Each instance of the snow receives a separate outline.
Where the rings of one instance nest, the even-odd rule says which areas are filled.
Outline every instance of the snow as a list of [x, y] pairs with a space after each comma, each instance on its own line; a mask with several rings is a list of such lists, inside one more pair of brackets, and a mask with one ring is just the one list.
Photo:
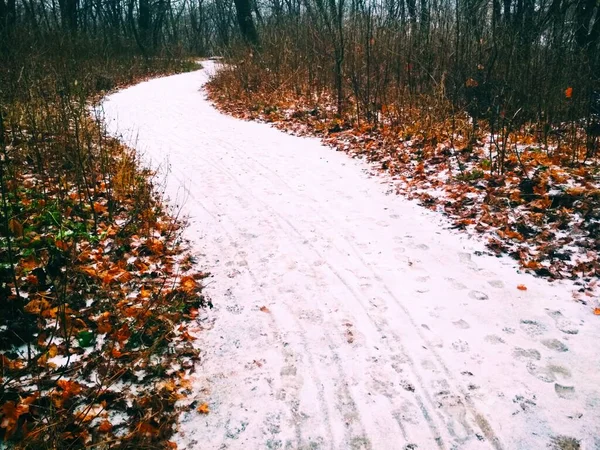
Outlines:
[[242, 121], [220, 114], [211, 106], [201, 89], [215, 65], [206, 60], [204, 70], [149, 81], [109, 96], [104, 105], [108, 130], [136, 148], [150, 165], [162, 168], [170, 203], [190, 217], [186, 237], [192, 240], [205, 270], [214, 274], [205, 290], [216, 306], [198, 321], [202, 330], [196, 344], [204, 353], [194, 375], [192, 401], [209, 403], [210, 414], [199, 414], [194, 408], [182, 414], [176, 442], [185, 449], [508, 449], [541, 449], [554, 446], [558, 435], [581, 440], [582, 448], [600, 448], [600, 319], [587, 307], [572, 300], [572, 286], [519, 273], [509, 260], [485, 255], [482, 241], [450, 230], [441, 216], [391, 193], [390, 179], [369, 176], [368, 164], [321, 145], [316, 139], [291, 136], [263, 124]]

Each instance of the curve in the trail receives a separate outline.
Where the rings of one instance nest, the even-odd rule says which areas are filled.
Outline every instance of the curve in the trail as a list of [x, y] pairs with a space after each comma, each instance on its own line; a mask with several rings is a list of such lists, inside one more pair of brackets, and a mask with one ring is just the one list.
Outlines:
[[560, 448], [564, 443], [579, 441], [583, 449], [600, 449], [600, 322], [584, 307], [571, 300], [570, 287], [521, 274], [505, 260], [482, 255], [483, 243], [448, 230], [443, 219], [396, 195], [390, 195], [390, 180], [370, 176], [367, 165], [321, 145], [316, 139], [293, 137], [263, 124], [240, 121], [217, 112], [206, 99], [202, 89], [215, 65], [207, 60], [204, 70], [146, 82], [109, 96], [103, 104], [108, 130], [137, 148], [149, 164], [162, 168], [169, 200], [191, 218], [187, 234], [213, 278], [206, 289], [217, 306], [203, 318], [197, 344], [203, 349], [202, 363], [196, 368], [193, 400], [210, 403], [210, 414], [202, 415], [193, 410], [182, 414], [177, 442], [186, 449], [502, 449], [506, 450]]

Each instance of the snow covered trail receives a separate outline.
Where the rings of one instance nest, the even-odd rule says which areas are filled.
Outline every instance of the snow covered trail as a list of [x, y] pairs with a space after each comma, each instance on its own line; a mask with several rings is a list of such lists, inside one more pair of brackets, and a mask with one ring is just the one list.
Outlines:
[[390, 449], [532, 449], [563, 448], [569, 437], [580, 441], [582, 449], [600, 449], [600, 318], [572, 300], [569, 287], [517, 273], [507, 260], [481, 255], [482, 243], [448, 230], [442, 218], [391, 192], [389, 179], [370, 176], [367, 164], [320, 145], [317, 139], [293, 137], [264, 124], [242, 121], [218, 113], [206, 99], [201, 89], [214, 65], [207, 61], [202, 71], [152, 80], [111, 95], [104, 103], [108, 130], [133, 145], [155, 166], [169, 164], [167, 194], [192, 218], [188, 233], [208, 270], [214, 275], [206, 290], [217, 306], [202, 320], [197, 345], [205, 352], [196, 370], [193, 399], [210, 405], [210, 413], [203, 416], [193, 409], [182, 416], [177, 441], [185, 449]]

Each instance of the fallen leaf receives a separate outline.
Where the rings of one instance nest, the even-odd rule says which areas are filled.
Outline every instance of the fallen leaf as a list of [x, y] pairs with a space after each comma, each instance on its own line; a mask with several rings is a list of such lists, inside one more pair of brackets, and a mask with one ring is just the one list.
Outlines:
[[573, 89], [572, 87], [568, 87], [565, 91], [565, 97], [569, 99], [571, 98], [573, 93]]
[[103, 421], [102, 421], [98, 427], [98, 431], [102, 433], [106, 433], [111, 431], [112, 429], [112, 425], [109, 421], [105, 420]]
[[202, 403], [197, 409], [198, 412], [202, 414], [208, 414], [209, 412], [209, 407], [207, 403]]
[[43, 311], [47, 309], [51, 306], [49, 302], [44, 299], [39, 300], [35, 299], [26, 304], [23, 309], [28, 313], [33, 314], [39, 314]]
[[17, 237], [22, 237], [23, 235], [23, 227], [21, 223], [17, 220], [12, 218], [9, 222], [9, 229], [12, 233], [14, 235]]
[[106, 206], [101, 204], [97, 202], [94, 202], [93, 207], [94, 211], [98, 214], [101, 214], [107, 212], [107, 210], [108, 210]]
[[266, 306], [262, 306], [261, 308], [260, 306], [260, 311], [267, 313], [271, 312], [270, 311]]
[[595, 308], [593, 312], [595, 316], [596, 315], [600, 315], [600, 308]]
[[56, 344], [51, 344], [49, 348], [48, 349], [48, 356], [51, 358], [55, 357], [58, 353], [58, 348]]
[[197, 287], [197, 282], [191, 277], [190, 276], [186, 276], [181, 279], [180, 284], [183, 290], [189, 293], [193, 292]]
[[525, 285], [521, 284], [520, 283], [517, 287], [518, 290], [525, 291], [527, 290], [527, 287]]

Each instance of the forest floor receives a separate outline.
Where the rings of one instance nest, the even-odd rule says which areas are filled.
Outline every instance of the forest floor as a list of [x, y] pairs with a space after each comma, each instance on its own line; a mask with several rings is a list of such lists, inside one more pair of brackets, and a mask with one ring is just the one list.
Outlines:
[[186, 234], [213, 275], [203, 292], [215, 299], [215, 309], [199, 315], [195, 346], [203, 350], [192, 379], [192, 394], [179, 402], [192, 407], [182, 414], [175, 443], [187, 449], [486, 449], [599, 448], [600, 378], [599, 317], [571, 296], [577, 286], [566, 280], [550, 281], [520, 271], [512, 258], [491, 256], [485, 242], [452, 228], [452, 222], [399, 195], [393, 179], [387, 175], [373, 176], [373, 165], [322, 145], [318, 139], [292, 136], [265, 124], [240, 120], [217, 112], [203, 88], [215, 66], [208, 61], [201, 71], [152, 80], [109, 96], [103, 105], [109, 131], [133, 146], [166, 177], [166, 193], [173, 205], [190, 218]]
[[[189, 388], [185, 374], [200, 353], [190, 344], [198, 308], [208, 305], [201, 293], [203, 273], [194, 270], [194, 258], [181, 238], [182, 222], [162, 204], [153, 172], [141, 167], [135, 151], [106, 136], [100, 118], [90, 115], [89, 95], [103, 95], [93, 85], [93, 60], [79, 73], [86, 73], [90, 82], [82, 88], [81, 96], [55, 95], [50, 88], [41, 90], [48, 98], [37, 98], [35, 86], [28, 101], [4, 104], [0, 124], [0, 166], [3, 222], [0, 272], [0, 448], [161, 448], [169, 443], [178, 414], [174, 404]], [[198, 67], [185, 60], [171, 60], [152, 66], [130, 60], [113, 60], [112, 65], [116, 86], [122, 87], [153, 77]]]

